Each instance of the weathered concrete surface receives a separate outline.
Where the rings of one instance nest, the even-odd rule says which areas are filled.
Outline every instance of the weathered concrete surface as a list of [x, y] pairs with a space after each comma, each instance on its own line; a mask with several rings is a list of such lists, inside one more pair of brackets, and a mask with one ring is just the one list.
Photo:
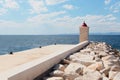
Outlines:
[[[47, 49], [45, 46], [45, 49], [37, 50], [39, 49], [34, 49], [30, 51], [29, 50], [24, 52], [21, 52], [21, 56], [19, 53], [13, 55], [7, 55], [9, 56], [19, 55], [20, 57], [21, 58], [17, 57], [19, 58], [18, 61], [19, 63], [19, 60], [26, 61], [26, 62], [22, 63], [17, 66], [16, 64], [17, 64], [17, 60], [16, 56], [14, 60], [11, 60], [16, 63], [15, 65], [14, 63], [14, 68], [12, 68], [6, 71], [1, 73], [0, 76], [0, 80], [32, 80], [38, 76], [39, 75], [43, 73], [49, 69], [54, 65], [58, 63], [63, 59], [69, 55], [79, 50], [85, 46], [90, 42], [86, 41], [79, 44], [75, 45], [59, 45], [55, 46], [57, 45], [48, 46]], [[37, 58], [33, 58], [32, 56], [36, 54], [37, 56], [34, 56]], [[28, 54], [29, 56], [31, 52], [31, 56], [32, 57], [28, 57]], [[28, 58], [28, 60], [27, 62], [26, 57]], [[26, 54], [26, 56], [25, 55], [23, 54]], [[3, 59], [5, 60], [4, 57]], [[4, 55], [6, 56], [8, 56], [6, 55]], [[7, 58], [9, 57], [5, 57]], [[32, 58], [32, 60], [30, 59]], [[47, 53], [44, 53], [45, 52]], [[38, 56], [39, 55], [39, 58]], [[25, 60], [22, 60], [23, 59]]]
[[19, 52], [17, 52], [12, 55], [9, 54], [3, 55], [0, 56], [0, 72], [7, 71], [5, 70], [11, 69], [22, 64], [29, 62], [36, 59], [41, 58], [53, 53], [65, 50], [66, 49], [68, 49], [74, 46], [75, 45], [49, 45], [51, 46], [47, 46], [40, 48], [36, 48], [32, 49]]

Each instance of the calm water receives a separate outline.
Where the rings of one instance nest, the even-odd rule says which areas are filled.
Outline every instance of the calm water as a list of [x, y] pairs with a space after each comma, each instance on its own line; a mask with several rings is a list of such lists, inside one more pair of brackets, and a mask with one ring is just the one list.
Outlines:
[[[77, 44], [79, 41], [79, 36], [77, 35], [63, 35], [45, 36], [39, 35], [41, 36], [21, 36], [23, 35], [19, 36], [2, 36], [1, 34], [0, 39], [0, 54], [5, 54], [11, 51], [15, 52], [19, 51], [33, 48], [41, 46], [44, 46], [56, 43], [59, 44]], [[120, 35], [103, 35], [105, 36], [101, 35], [91, 35], [90, 38], [91, 41], [96, 41], [105, 42], [109, 44], [114, 48], [120, 49]]]

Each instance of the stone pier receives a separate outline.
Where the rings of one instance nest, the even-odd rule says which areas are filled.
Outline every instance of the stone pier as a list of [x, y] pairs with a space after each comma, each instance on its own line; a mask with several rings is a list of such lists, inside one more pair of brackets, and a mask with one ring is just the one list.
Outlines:
[[86, 46], [89, 42], [87, 41], [85, 41], [76, 45], [64, 45], [66, 44], [60, 45], [52, 45], [40, 48], [37, 48], [29, 50], [18, 52], [12, 54], [8, 54], [0, 56], [0, 80], [32, 80], [49, 69], [55, 65], [56, 64], [60, 62], [61, 60], [65, 58], [69, 55], [81, 49]]

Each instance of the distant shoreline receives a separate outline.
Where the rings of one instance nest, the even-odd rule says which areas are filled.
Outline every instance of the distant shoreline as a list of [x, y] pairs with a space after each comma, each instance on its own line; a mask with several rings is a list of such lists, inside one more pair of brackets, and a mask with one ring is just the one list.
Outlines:
[[[68, 35], [78, 35], [79, 37], [79, 34], [51, 34], [47, 35], [48, 34], [42, 35], [40, 35], [38, 34], [39, 35], [35, 34], [30, 35], [28, 34], [29, 35], [25, 35], [19, 34], [15, 35], [9, 34], [11, 35], [6, 34], [8, 35], [4, 34], [6, 35], [3, 34], [3, 35], [0, 34], [0, 36], [60, 36], [61, 35], [61, 36]], [[90, 36], [93, 35], [99, 35], [97, 36], [101, 35], [106, 36], [111, 36], [116, 35], [114, 36], [119, 36], [120, 34], [90, 34]]]

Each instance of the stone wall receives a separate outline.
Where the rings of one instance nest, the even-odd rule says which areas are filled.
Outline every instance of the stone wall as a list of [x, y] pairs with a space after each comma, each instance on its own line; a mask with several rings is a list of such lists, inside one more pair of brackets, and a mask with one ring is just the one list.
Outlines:
[[79, 38], [80, 42], [82, 42], [88, 40], [89, 36], [89, 27], [80, 27], [80, 40]]

